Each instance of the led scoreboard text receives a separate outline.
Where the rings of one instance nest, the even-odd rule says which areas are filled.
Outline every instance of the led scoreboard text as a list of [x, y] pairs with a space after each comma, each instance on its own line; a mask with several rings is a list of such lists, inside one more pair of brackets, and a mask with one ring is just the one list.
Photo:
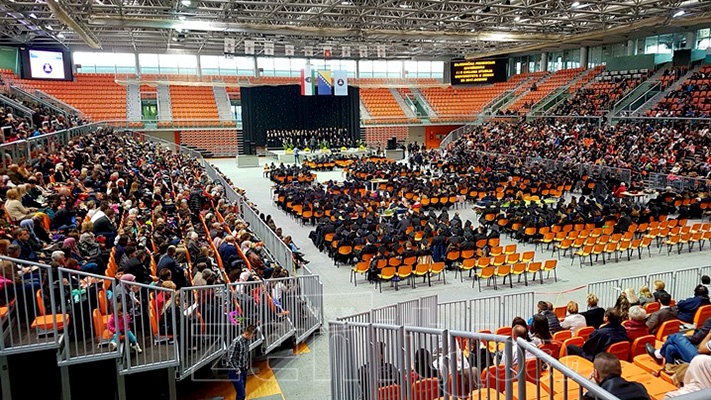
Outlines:
[[476, 61], [451, 61], [451, 70], [452, 84], [487, 84], [505, 81], [506, 75], [506, 60], [480, 60]]

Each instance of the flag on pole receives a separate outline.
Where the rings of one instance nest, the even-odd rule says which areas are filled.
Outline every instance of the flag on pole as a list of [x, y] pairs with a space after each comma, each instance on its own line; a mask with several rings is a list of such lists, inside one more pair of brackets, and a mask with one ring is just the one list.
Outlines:
[[318, 71], [317, 94], [320, 95], [332, 95], [333, 83], [331, 75], [331, 71], [323, 70]]
[[304, 69], [301, 70], [301, 95], [310, 96], [314, 95], [314, 90], [313, 77], [312, 72], [308, 64]]
[[333, 76], [334, 96], [347, 96], [348, 94], [347, 71], [341, 70], [333, 71]]

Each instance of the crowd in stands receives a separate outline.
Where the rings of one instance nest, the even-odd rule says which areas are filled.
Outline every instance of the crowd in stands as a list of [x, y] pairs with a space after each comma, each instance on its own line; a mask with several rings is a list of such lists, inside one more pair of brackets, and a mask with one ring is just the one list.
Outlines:
[[278, 147], [287, 146], [293, 148], [299, 148], [303, 149], [308, 148], [314, 151], [323, 148], [329, 148], [354, 147], [355, 142], [346, 128], [326, 127], [314, 129], [283, 130], [270, 130], [266, 131], [267, 147]]
[[594, 82], [580, 89], [572, 96], [567, 99], [553, 111], [552, 115], [589, 116], [601, 116], [606, 112], [611, 110], [613, 104], [625, 94], [636, 87], [641, 81], [633, 79], [625, 79], [621, 81], [613, 83], [599, 82]]
[[499, 122], [475, 127], [462, 140], [450, 146], [464, 147], [469, 151], [478, 151], [514, 155], [518, 157], [538, 157], [576, 164], [590, 164], [629, 169], [635, 171], [669, 173], [680, 175], [705, 177], [711, 175], [711, 131], [706, 124], [672, 124], [660, 122], [605, 124], [601, 125], [572, 120], [566, 121], [550, 121], [539, 119], [535, 121], [512, 123]]
[[[16, 163], [1, 172], [4, 216], [0, 233], [0, 255], [48, 265], [56, 279], [60, 268], [114, 277], [117, 283], [116, 296], [130, 296], [119, 309], [111, 310], [109, 329], [112, 333], [126, 335], [134, 352], [143, 351], [134, 338], [146, 330], [131, 331], [148, 319], [148, 292], [129, 286], [133, 283], [158, 286], [174, 291], [197, 285], [211, 285], [229, 282], [261, 282], [271, 278], [290, 276], [290, 272], [273, 263], [260, 242], [250, 231], [248, 224], [240, 219], [233, 204], [225, 198], [225, 188], [218, 182], [211, 181], [199, 161], [150, 142], [142, 142], [129, 133], [121, 133], [108, 129], [100, 129], [92, 134], [75, 138], [51, 153], [40, 150], [34, 159]], [[3, 305], [15, 303], [17, 314], [31, 321], [39, 311], [33, 308], [35, 292], [42, 287], [45, 305], [51, 302], [47, 269], [39, 273], [33, 267], [2, 260], [0, 299]], [[173, 305], [183, 311], [195, 309], [189, 296], [181, 302], [176, 291], [151, 299], [159, 321], [170, 321]], [[76, 289], [91, 292], [91, 288], [104, 282], [88, 279], [53, 282], [69, 293]], [[288, 310], [281, 309], [279, 301], [289, 290], [282, 284], [278, 289], [268, 282], [259, 296], [271, 293], [279, 314], [286, 315]], [[208, 300], [200, 299], [197, 310], [207, 317]], [[173, 334], [172, 325], [160, 323], [162, 333]], [[250, 301], [250, 296], [235, 292], [238, 301]], [[228, 294], [216, 288], [213, 293], [220, 298]]]
[[697, 71], [692, 73], [691, 76], [676, 89], [668, 93], [664, 99], [655, 105], [648, 113], [649, 116], [662, 117], [705, 118], [711, 116], [711, 101], [708, 94], [711, 89], [711, 68], [706, 66]]

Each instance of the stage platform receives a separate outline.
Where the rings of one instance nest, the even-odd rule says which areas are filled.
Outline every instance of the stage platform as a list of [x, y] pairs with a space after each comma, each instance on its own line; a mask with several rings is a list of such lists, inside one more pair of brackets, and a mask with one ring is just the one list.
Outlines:
[[[334, 155], [343, 154], [351, 156], [365, 156], [373, 153], [373, 149], [360, 150], [356, 148], [351, 148], [345, 151], [323, 153], [319, 150], [307, 153], [302, 151], [299, 154], [302, 161], [313, 158], [325, 155]], [[294, 163], [294, 154], [286, 154], [286, 150], [267, 150], [267, 157], [272, 159], [276, 162], [287, 163]]]

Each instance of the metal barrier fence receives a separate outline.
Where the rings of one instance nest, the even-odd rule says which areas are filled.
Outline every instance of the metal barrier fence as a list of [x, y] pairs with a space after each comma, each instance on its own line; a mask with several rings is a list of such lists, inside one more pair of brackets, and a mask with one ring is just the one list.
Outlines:
[[647, 186], [652, 189], [663, 190], [668, 187], [671, 187], [680, 192], [686, 191], [701, 192], [707, 192], [711, 190], [711, 179], [681, 176], [671, 174], [655, 173], [648, 173], [645, 182]]
[[133, 373], [175, 367], [179, 365], [179, 344], [187, 339], [178, 328], [178, 314], [183, 315], [185, 311], [176, 296], [176, 292], [165, 288], [126, 281], [120, 281], [116, 286], [112, 295], [115, 299], [118, 309], [114, 309], [108, 317], [107, 325], [112, 335], [109, 346], [117, 345], [122, 353], [119, 370], [121, 374]]
[[590, 283], [587, 286], [587, 292], [596, 294], [599, 300], [599, 306], [604, 308], [613, 306], [622, 291], [628, 288], [632, 288], [637, 292], [642, 285], [648, 286], [653, 292], [654, 288], [653, 285], [656, 280], [660, 280], [665, 283], [665, 288], [672, 296], [672, 298], [678, 299], [693, 296], [693, 290], [701, 281], [701, 275], [711, 275], [711, 266], [705, 266], [671, 271], [654, 273], [647, 275], [615, 279]]
[[244, 221], [250, 224], [250, 229], [264, 242], [265, 246], [276, 262], [288, 271], [295, 272], [295, 267], [292, 252], [288, 245], [283, 242], [266, 224], [252, 208], [243, 200], [239, 206]]
[[[329, 348], [331, 375], [331, 398], [338, 400], [384, 399], [403, 400], [424, 400], [438, 398], [446, 400], [471, 398], [478, 399], [544, 399], [556, 394], [556, 398], [576, 398], [584, 389], [600, 399], [613, 400], [617, 399], [583, 376], [526, 341], [515, 343], [510, 336], [394, 325], [348, 322], [330, 322], [329, 327]], [[515, 360], [528, 360], [525, 368], [521, 368]], [[538, 366], [533, 371], [528, 365]]]
[[364, 312], [345, 317], [337, 318], [338, 321], [347, 322], [357, 322], [400, 325], [407, 325], [425, 327], [434, 327], [438, 326], [438, 317], [441, 316], [438, 302], [437, 295], [433, 295], [402, 302], [392, 305], [377, 308]]
[[208, 363], [221, 356], [226, 349], [226, 344], [225, 340], [227, 325], [226, 317], [233, 308], [230, 303], [230, 293], [225, 285], [215, 285], [213, 286], [206, 286], [183, 288], [174, 295], [180, 296], [174, 300], [178, 308], [177, 328], [180, 333], [179, 362], [178, 379], [183, 379]]
[[533, 291], [505, 295], [501, 295], [439, 303], [437, 295], [429, 296], [378, 308], [365, 312], [343, 317], [337, 318], [338, 322], [350, 322], [384, 324], [416, 326], [428, 328], [451, 329], [466, 331], [475, 331], [488, 330], [492, 332], [502, 326], [508, 326], [515, 316], [527, 318], [536, 312], [536, 305]]
[[29, 262], [8, 257], [0, 256], [2, 276], [4, 283], [0, 292], [0, 332], [0, 356], [58, 348], [63, 336], [69, 328], [70, 316], [62, 313], [59, 292], [64, 286], [59, 278], [59, 272], [47, 265]]
[[62, 284], [58, 291], [60, 299], [61, 315], [69, 317], [64, 327], [68, 334], [64, 339], [58, 363], [60, 365], [67, 365], [83, 362], [88, 359], [94, 361], [121, 357], [118, 348], [112, 348], [109, 344], [113, 336], [109, 329], [108, 323], [109, 317], [116, 308], [116, 296], [108, 296], [116, 292], [116, 281], [111, 278], [79, 271], [59, 268], [57, 282]]

